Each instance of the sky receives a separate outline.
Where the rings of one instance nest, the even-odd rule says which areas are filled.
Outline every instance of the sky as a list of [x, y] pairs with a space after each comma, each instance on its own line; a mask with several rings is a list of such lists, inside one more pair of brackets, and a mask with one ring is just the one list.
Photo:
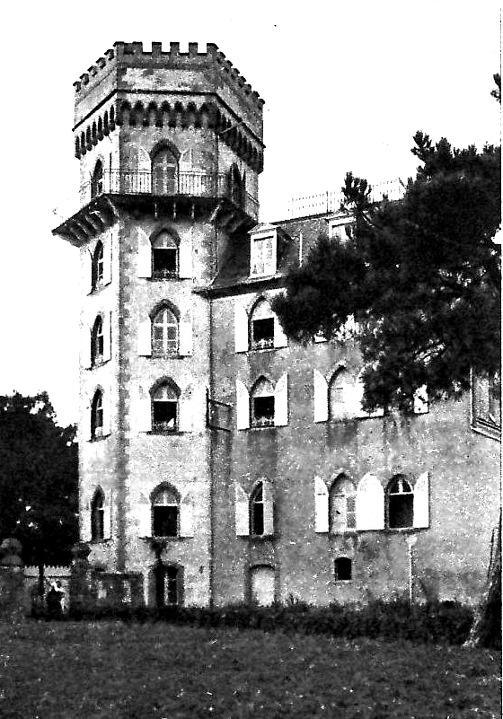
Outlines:
[[72, 3], [29, 0], [23, 3], [3, 3], [1, 20], [3, 44], [1, 132], [3, 136], [1, 186], [4, 223], [0, 248], [0, 394], [48, 392], [62, 426], [78, 421], [78, 338], [79, 298], [77, 250], [50, 231], [78, 209], [78, 160], [73, 156], [73, 82], [116, 41], [142, 41], [148, 51], [151, 41], [180, 42], [184, 52], [190, 42], [215, 43], [265, 101], [264, 111], [265, 168], [260, 180], [261, 222], [286, 219], [290, 198], [339, 189], [348, 170], [374, 184], [413, 175], [417, 164], [410, 150], [414, 133], [420, 129], [435, 140], [445, 137], [456, 147], [500, 142], [500, 109], [490, 93], [494, 86], [492, 75], [500, 69], [500, 11], [498, 2], [461, 3], [453, 0], [362, 0], [353, 3], [315, 0], [298, 4], [276, 0], [249, 3], [194, 1], [183, 3], [142, 1]]

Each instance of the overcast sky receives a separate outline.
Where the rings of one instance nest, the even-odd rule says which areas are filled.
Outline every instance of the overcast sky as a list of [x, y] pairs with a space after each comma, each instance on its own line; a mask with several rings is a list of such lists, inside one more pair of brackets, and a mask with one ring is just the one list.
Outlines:
[[410, 152], [413, 134], [420, 129], [436, 140], [445, 135], [455, 146], [500, 142], [499, 108], [490, 95], [500, 60], [500, 3], [487, 0], [477, 3], [432, 0], [333, 2], [212, 2], [89, 2], [82, 4], [45, 1], [3, 4], [2, 133], [2, 192], [4, 225], [0, 250], [0, 323], [3, 348], [0, 357], [0, 393], [48, 391], [62, 425], [76, 421], [78, 402], [78, 250], [51, 235], [51, 229], [77, 209], [78, 162], [73, 155], [73, 82], [117, 40], [142, 41], [148, 50], [152, 41], [179, 41], [184, 51], [189, 41], [215, 42], [264, 100], [265, 169], [260, 182], [261, 220], [285, 219], [290, 198], [339, 188], [348, 169], [374, 183], [412, 175], [417, 162]]

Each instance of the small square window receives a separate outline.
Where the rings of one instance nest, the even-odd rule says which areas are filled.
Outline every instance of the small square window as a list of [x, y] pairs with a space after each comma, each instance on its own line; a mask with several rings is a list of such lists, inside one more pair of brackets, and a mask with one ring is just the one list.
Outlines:
[[336, 582], [341, 581], [348, 581], [352, 579], [352, 559], [345, 557], [341, 557], [336, 559], [334, 563], [334, 578]]
[[264, 319], [258, 319], [252, 322], [252, 349], [266, 349], [274, 347], [274, 318], [268, 318]]
[[270, 426], [274, 426], [274, 421], [275, 401], [274, 396], [259, 396], [253, 398], [253, 414], [252, 423], [254, 427]]
[[153, 253], [153, 272], [155, 277], [170, 277], [176, 275], [177, 269], [177, 253], [176, 249], [167, 249], [163, 248], [159, 249], [154, 248]]

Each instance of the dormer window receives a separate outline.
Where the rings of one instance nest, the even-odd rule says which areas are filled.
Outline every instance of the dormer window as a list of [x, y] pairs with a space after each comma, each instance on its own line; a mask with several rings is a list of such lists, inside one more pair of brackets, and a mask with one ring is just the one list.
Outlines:
[[329, 238], [337, 240], [344, 243], [348, 238], [350, 230], [350, 224], [339, 219], [330, 222], [329, 227]]
[[250, 277], [264, 277], [274, 275], [277, 270], [277, 249], [278, 245], [277, 238], [277, 227], [268, 224], [266, 225], [257, 225], [250, 233], [251, 242], [250, 251]]

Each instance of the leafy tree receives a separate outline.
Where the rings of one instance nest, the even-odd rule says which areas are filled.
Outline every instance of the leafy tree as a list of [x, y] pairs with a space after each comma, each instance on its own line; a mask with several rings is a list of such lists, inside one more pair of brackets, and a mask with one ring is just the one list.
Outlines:
[[71, 559], [70, 547], [78, 540], [77, 502], [78, 476], [77, 448], [74, 427], [60, 428], [55, 422], [55, 414], [46, 392], [30, 397], [15, 393], [11, 396], [0, 396], [0, 541], [8, 537], [14, 537], [20, 540], [23, 546], [23, 558], [26, 564], [67, 564]]
[[365, 408], [370, 410], [379, 407], [410, 408], [416, 389], [426, 385], [430, 399], [458, 395], [469, 387], [471, 370], [484, 374], [496, 374], [500, 365], [500, 248], [492, 241], [501, 221], [500, 186], [501, 149], [487, 144], [480, 152], [473, 146], [463, 149], [454, 149], [444, 137], [435, 145], [427, 135], [417, 132], [412, 153], [421, 161], [415, 178], [408, 181], [402, 200], [371, 203], [371, 188], [367, 181], [347, 173], [343, 189], [343, 209], [351, 213], [353, 225], [346, 239], [338, 242], [321, 236], [302, 266], [291, 270], [286, 278], [286, 292], [275, 300], [274, 307], [287, 334], [299, 342], [311, 341], [318, 333], [337, 340], [338, 332], [353, 316], [356, 321], [354, 333], [362, 355]]

